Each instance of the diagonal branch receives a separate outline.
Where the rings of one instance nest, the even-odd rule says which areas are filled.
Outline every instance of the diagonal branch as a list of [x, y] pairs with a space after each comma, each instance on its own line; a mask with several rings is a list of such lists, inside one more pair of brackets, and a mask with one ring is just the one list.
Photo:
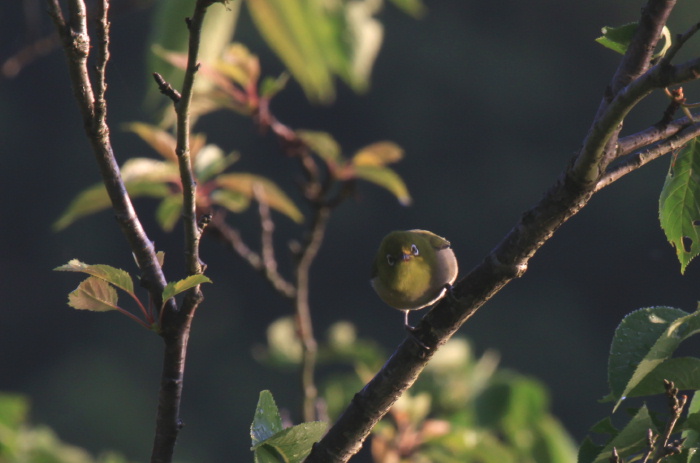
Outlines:
[[[626, 56], [620, 69], [636, 69], [639, 73], [613, 93], [612, 89], [625, 72], [621, 71], [613, 81], [609, 97], [598, 111], [580, 151], [536, 206], [525, 212], [514, 227], [480, 264], [454, 285], [453, 291], [455, 298], [442, 299], [423, 319], [414, 333], [420, 344], [407, 337], [373, 379], [357, 394], [323, 439], [314, 446], [306, 462], [346, 462], [357, 452], [373, 427], [385, 414], [402, 393], [411, 386], [437, 349], [449, 339], [479, 308], [513, 279], [522, 276], [526, 271], [530, 259], [556, 231], [559, 227], [586, 205], [596, 191], [607, 165], [606, 155], [615, 150], [617, 137], [624, 118], [635, 105], [654, 90], [700, 77], [700, 60], [693, 60], [675, 67], [665, 64], [645, 70], [650, 56], [630, 51], [630, 56]], [[663, 27], [674, 2], [650, 0], [643, 13], [654, 31]], [[639, 41], [652, 49], [659, 37], [650, 31]], [[663, 147], [669, 152], [674, 145], [670, 142]]]
[[[90, 47], [85, 6], [82, 0], [71, 0], [70, 5], [70, 19], [66, 19], [57, 0], [48, 0], [49, 13], [58, 31], [66, 57], [74, 95], [82, 115], [83, 124], [119, 225], [128, 242], [142, 273], [142, 285], [147, 288], [156, 306], [161, 306], [161, 295], [166, 281], [158, 262], [152, 242], [146, 234], [136, 214], [121, 178], [120, 171], [113, 153], [109, 131], [106, 121], [106, 107], [104, 100], [106, 85], [102, 77], [108, 58], [108, 28], [106, 4], [101, 7], [102, 17], [98, 19], [103, 26], [98, 28], [98, 76], [97, 83], [98, 87], [95, 92], [88, 71], [88, 58]], [[174, 308], [174, 303], [170, 300], [169, 305]]]

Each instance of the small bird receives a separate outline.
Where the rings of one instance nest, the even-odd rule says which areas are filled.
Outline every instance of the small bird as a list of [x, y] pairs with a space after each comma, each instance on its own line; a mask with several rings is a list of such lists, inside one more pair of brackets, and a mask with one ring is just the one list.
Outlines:
[[429, 231], [416, 229], [404, 231], [392, 231], [382, 241], [372, 266], [371, 284], [381, 299], [390, 306], [403, 311], [405, 315], [404, 323], [409, 332], [414, 329], [408, 322], [408, 311], [424, 308], [436, 302], [445, 295], [446, 290], [450, 289], [458, 274], [458, 264], [449, 241]]

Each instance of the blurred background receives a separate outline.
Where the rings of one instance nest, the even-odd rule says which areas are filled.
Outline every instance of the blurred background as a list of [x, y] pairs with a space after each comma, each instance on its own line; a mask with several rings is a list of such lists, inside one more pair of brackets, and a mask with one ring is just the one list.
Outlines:
[[[346, 319], [357, 325], [359, 336], [377, 339], [388, 353], [404, 338], [401, 313], [384, 306], [368, 284], [370, 264], [382, 236], [394, 229], [427, 228], [451, 240], [463, 273], [480, 262], [551, 184], [580, 145], [619, 57], [594, 42], [602, 26], [637, 21], [642, 1], [502, 1], [428, 0], [426, 16], [417, 21], [388, 4], [378, 16], [385, 26], [385, 38], [366, 94], [357, 95], [340, 83], [336, 101], [330, 106], [310, 105], [294, 81], [272, 102], [276, 116], [291, 127], [332, 132], [347, 154], [377, 140], [393, 140], [405, 149], [406, 158], [394, 167], [406, 182], [415, 202], [406, 208], [383, 189], [361, 182], [357, 196], [334, 210], [323, 247], [311, 272], [311, 299], [314, 327], [319, 338], [333, 322]], [[161, 339], [115, 313], [99, 314], [76, 311], [66, 306], [66, 295], [80, 282], [79, 276], [51, 271], [73, 258], [136, 271], [127, 245], [108, 211], [93, 215], [56, 234], [50, 227], [72, 198], [100, 179], [71, 93], [63, 53], [56, 48], [0, 81], [0, 190], [2, 218], [0, 249], [0, 390], [24, 393], [32, 402], [32, 421], [51, 425], [62, 439], [95, 452], [113, 448], [133, 460], [146, 461], [150, 453], [162, 354]], [[663, 158], [626, 177], [595, 196], [588, 206], [562, 227], [532, 260], [527, 274], [501, 291], [460, 330], [480, 352], [488, 348], [500, 352], [502, 365], [543, 381], [550, 389], [553, 412], [579, 442], [591, 425], [610, 411], [610, 405], [597, 403], [606, 393], [607, 354], [614, 329], [625, 314], [640, 307], [667, 305], [691, 311], [697, 306], [699, 266], [692, 263], [685, 276], [658, 223], [657, 200], [670, 159]], [[271, 389], [279, 405], [299, 421], [300, 392], [296, 373], [275, 371], [254, 361], [251, 350], [265, 340], [266, 326], [292, 310], [246, 264], [215, 241], [205, 241], [201, 253], [214, 284], [205, 287], [206, 301], [197, 313], [190, 342], [182, 415], [185, 423], [176, 451], [177, 461], [244, 461], [250, 457], [249, 427], [259, 390]], [[132, 156], [155, 156], [151, 149], [133, 134], [118, 129], [125, 122], [153, 120], [142, 104], [150, 80], [145, 47], [154, 7], [115, 0], [108, 98], [114, 147], [120, 163]], [[242, 157], [233, 169], [265, 175], [275, 180], [302, 206], [294, 184], [299, 175], [294, 163], [280, 154], [273, 139], [257, 133], [249, 119], [230, 112], [203, 117], [196, 128], [227, 151], [239, 150]], [[0, 4], [0, 60], [13, 56], [36, 34], [49, 31], [44, 1], [28, 0]], [[146, 199], [135, 202], [150, 236], [166, 254], [165, 273], [173, 280], [183, 277], [181, 230], [166, 235], [153, 220], [155, 202]], [[261, 39], [243, 7], [235, 38], [260, 57], [263, 75], [277, 75], [284, 67]], [[625, 134], [658, 122], [667, 102], [658, 94], [631, 114]], [[283, 272], [289, 269], [285, 243], [299, 237], [300, 228], [283, 216], [275, 215], [278, 258]], [[229, 218], [252, 246], [258, 246], [259, 222], [254, 210]], [[668, 25], [679, 33], [697, 19], [697, 5], [680, 1]], [[685, 94], [697, 101], [689, 86]]]

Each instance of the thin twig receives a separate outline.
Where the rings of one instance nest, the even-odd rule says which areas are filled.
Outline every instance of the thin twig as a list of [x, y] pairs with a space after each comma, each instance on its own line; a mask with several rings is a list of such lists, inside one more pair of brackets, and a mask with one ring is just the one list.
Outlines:
[[317, 352], [317, 343], [314, 336], [309, 301], [309, 278], [310, 268], [319, 250], [323, 240], [330, 213], [330, 208], [321, 206], [315, 212], [311, 227], [310, 233], [299, 255], [295, 272], [297, 293], [296, 291], [295, 305], [298, 334], [301, 341], [303, 352], [301, 370], [302, 389], [304, 396], [303, 409], [304, 421], [313, 421], [317, 419], [316, 412], [317, 389], [315, 385], [314, 375]]
[[223, 241], [238, 255], [242, 258], [255, 270], [259, 272], [264, 276], [266, 281], [279, 293], [286, 298], [291, 299], [295, 298], [296, 290], [293, 284], [288, 281], [274, 268], [264, 264], [261, 255], [252, 250], [246, 244], [238, 231], [230, 226], [225, 222], [223, 213], [217, 213], [212, 216], [210, 224], [207, 228], [207, 232], [213, 234]]
[[[162, 316], [162, 334], [166, 345], [164, 354], [155, 433], [151, 457], [151, 463], [171, 463], [175, 445], [181, 427], [180, 410], [186, 354], [192, 319], [203, 298], [199, 284], [186, 292], [182, 305], [179, 310], [166, 311]], [[195, 76], [199, 66], [198, 59], [202, 25], [208, 8], [211, 4], [211, 0], [197, 0], [192, 18], [187, 20], [187, 26], [189, 30], [188, 59], [180, 100], [174, 101], [177, 118], [176, 150], [182, 187], [183, 201], [182, 215], [185, 239], [184, 250], [186, 273], [192, 275], [203, 273], [205, 267], [199, 259], [199, 245], [202, 233], [196, 213], [196, 184], [191, 164], [190, 149], [190, 105], [192, 100]]]
[[154, 72], [152, 75], [158, 86], [160, 92], [172, 100], [174, 104], [180, 103], [181, 98], [181, 94], [170, 85], [158, 72]]
[[674, 135], [664, 140], [621, 158], [619, 162], [613, 164], [598, 182], [595, 188], [596, 192], [609, 185], [625, 175], [668, 153], [676, 150], [692, 139], [700, 135], [700, 122], [679, 131]]

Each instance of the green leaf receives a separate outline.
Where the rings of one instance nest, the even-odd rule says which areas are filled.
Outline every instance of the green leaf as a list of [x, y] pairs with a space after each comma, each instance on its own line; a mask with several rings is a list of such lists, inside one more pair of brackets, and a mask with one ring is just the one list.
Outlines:
[[341, 155], [341, 147], [333, 137], [332, 135], [326, 132], [306, 130], [297, 130], [296, 133], [299, 138], [315, 153], [327, 163], [331, 165], [342, 163], [343, 159]]
[[260, 392], [258, 404], [257, 404], [253, 421], [251, 425], [251, 436], [253, 449], [257, 447], [277, 433], [283, 430], [281, 418], [273, 397], [269, 390], [264, 390]]
[[617, 449], [620, 456], [624, 458], [628, 457], [646, 448], [647, 444], [647, 431], [651, 429], [657, 432], [646, 405], [642, 407], [622, 430], [611, 440], [606, 445], [593, 461], [593, 463], [608, 463], [612, 455], [613, 448]]
[[259, 91], [261, 98], [271, 99], [285, 88], [289, 80], [289, 73], [284, 72], [276, 78], [270, 77], [269, 76], [262, 79]]
[[0, 428], [18, 429], [21, 424], [27, 419], [29, 410], [29, 404], [27, 398], [22, 395], [2, 392], [0, 395]]
[[175, 225], [181, 216], [182, 211], [183, 197], [179, 194], [172, 194], [164, 198], [159, 205], [156, 211], [156, 219], [158, 223], [164, 231], [169, 232], [173, 230]]
[[400, 161], [403, 157], [403, 151], [401, 147], [394, 143], [389, 141], [383, 141], [381, 142], [376, 142], [361, 149], [352, 157], [352, 163], [356, 166], [383, 166]]
[[655, 307], [637, 310], [626, 316], [616, 330], [611, 347], [608, 369], [608, 375], [612, 399], [616, 401], [615, 408], [634, 390], [645, 377], [672, 355], [675, 350], [683, 340], [700, 330], [700, 311], [690, 314], [678, 309], [667, 307]]
[[53, 231], [59, 231], [64, 229], [80, 218], [105, 209], [112, 206], [103, 183], [98, 183], [80, 192], [71, 202], [67, 208], [52, 225]]
[[684, 430], [682, 436], [684, 440], [684, 446], [689, 448], [696, 447], [700, 439], [700, 394], [698, 394], [696, 390], [693, 394], [693, 396], [688, 407], [686, 420], [684, 424]]
[[124, 130], [130, 131], [136, 134], [156, 151], [165, 159], [177, 164], [176, 145], [176, 139], [171, 133], [157, 126], [139, 122], [132, 122], [123, 125]]
[[422, 0], [390, 0], [393, 4], [402, 10], [407, 14], [416, 18], [421, 18], [425, 14], [426, 10]]
[[247, 209], [250, 204], [250, 198], [239, 192], [219, 189], [212, 192], [210, 198], [214, 204], [218, 204], [235, 213], [239, 213]]
[[65, 271], [85, 273], [105, 281], [133, 295], [133, 281], [131, 277], [126, 271], [103, 264], [88, 265], [76, 259], [72, 259], [67, 264], [53, 269], [56, 271]]
[[329, 102], [334, 99], [335, 94], [331, 75], [322, 53], [313, 33], [312, 20], [323, 21], [328, 20], [322, 16], [308, 18], [301, 2], [285, 0], [248, 0], [246, 4], [255, 23], [262, 36], [284, 63], [291, 73], [300, 84], [309, 99], [316, 102]]
[[164, 303], [169, 299], [191, 288], [204, 283], [213, 283], [210, 279], [204, 275], [200, 274], [192, 275], [176, 282], [169, 282], [164, 289], [162, 293], [162, 299]]
[[[625, 54], [638, 28], [638, 23], [630, 23], [617, 27], [602, 27], [603, 36], [596, 39], [597, 42], [606, 47], [621, 54]], [[663, 45], [660, 51], [654, 54], [654, 59], [663, 56], [672, 44], [671, 34], [669, 28], [664, 26], [662, 30]]]
[[236, 152], [229, 153], [228, 155], [224, 155], [223, 150], [217, 146], [209, 144], [203, 147], [198, 153], [194, 160], [194, 168], [197, 180], [200, 182], [205, 182], [223, 171], [240, 159], [240, 155]]
[[698, 225], [700, 225], [700, 165], [700, 138], [695, 138], [687, 143], [673, 159], [663, 187], [659, 201], [659, 215], [661, 226], [664, 231], [669, 242], [675, 247], [677, 256], [681, 265], [681, 272], [683, 274], [689, 262], [700, 253], [700, 234]]
[[355, 177], [374, 183], [386, 189], [397, 197], [397, 198], [402, 205], [407, 206], [411, 204], [412, 199], [405, 184], [399, 175], [394, 171], [386, 167], [368, 166], [356, 166], [353, 168]]
[[606, 47], [621, 54], [625, 54], [634, 34], [638, 27], [638, 23], [630, 23], [616, 27], [612, 27], [606, 26], [602, 28], [603, 35], [595, 40], [597, 42]]
[[227, 190], [240, 193], [251, 199], [253, 198], [264, 203], [298, 223], [303, 220], [303, 215], [290, 198], [272, 181], [264, 177], [252, 174], [244, 173], [232, 173], [219, 175], [214, 180], [218, 186]]
[[[66, 209], [52, 226], [55, 231], [63, 230], [77, 220], [88, 215], [107, 209], [111, 207], [111, 202], [104, 186], [101, 182], [82, 191], [74, 198]], [[134, 181], [125, 184], [127, 191], [131, 198], [146, 196], [147, 197], [162, 197], [168, 194], [170, 190], [165, 184], [161, 183], [146, 181]], [[133, 159], [125, 163], [125, 168], [129, 162], [134, 161], [134, 165], [138, 163], [137, 159]], [[138, 168], [145, 167], [142, 163]], [[153, 160], [147, 160], [149, 161], [160, 162]], [[127, 174], [129, 170], [127, 167]]]
[[103, 312], [117, 309], [117, 301], [118, 299], [116, 289], [104, 280], [93, 276], [85, 280], [73, 291], [69, 295], [68, 305], [76, 309]]
[[296, 463], [302, 463], [311, 451], [313, 444], [321, 439], [327, 427], [327, 423], [323, 422], [306, 422], [283, 430], [276, 433], [262, 443], [264, 447], [272, 447], [284, 458], [283, 462]]
[[673, 381], [676, 387], [682, 390], [700, 390], [700, 359], [693, 357], [683, 357], [681, 358], [670, 358], [665, 360], [644, 377], [634, 389], [629, 392], [626, 397], [634, 397], [651, 395], [665, 393], [664, 380]]

